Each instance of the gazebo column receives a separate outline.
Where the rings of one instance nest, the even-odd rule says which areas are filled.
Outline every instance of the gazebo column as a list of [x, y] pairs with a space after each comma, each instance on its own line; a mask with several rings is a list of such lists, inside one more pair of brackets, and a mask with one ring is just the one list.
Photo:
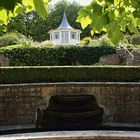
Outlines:
[[52, 41], [51, 36], [51, 32], [50, 35], [50, 41]]
[[50, 33], [50, 40], [52, 41], [53, 40], [52, 37], [52, 33]]
[[71, 36], [71, 31], [69, 31], [69, 42], [70, 44]]
[[80, 33], [78, 32], [77, 31], [78, 35], [78, 40], [80, 43]]
[[62, 36], [61, 31], [59, 31], [60, 39], [60, 45], [62, 42]]

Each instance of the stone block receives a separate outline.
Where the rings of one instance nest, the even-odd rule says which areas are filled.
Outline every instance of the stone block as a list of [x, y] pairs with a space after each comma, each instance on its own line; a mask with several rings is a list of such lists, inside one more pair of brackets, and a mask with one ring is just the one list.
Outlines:
[[119, 65], [121, 61], [120, 58], [121, 57], [117, 54], [107, 54], [109, 55], [104, 55], [100, 57], [99, 62], [99, 64], [108, 65]]
[[10, 59], [4, 56], [5, 55], [0, 55], [0, 66], [10, 66]]

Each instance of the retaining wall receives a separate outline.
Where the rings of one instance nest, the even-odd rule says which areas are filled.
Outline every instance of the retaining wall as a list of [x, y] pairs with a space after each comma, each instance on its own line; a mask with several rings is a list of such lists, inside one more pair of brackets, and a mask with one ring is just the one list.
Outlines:
[[17, 85], [19, 84], [0, 85], [0, 126], [10, 126], [35, 124], [36, 118], [36, 112], [37, 108], [44, 109], [48, 105], [50, 97], [53, 95], [62, 94], [88, 94], [93, 95], [97, 98], [98, 105], [104, 108], [104, 124], [108, 125], [117, 126], [127, 126], [140, 127], [140, 83], [105, 83], [101, 82], [97, 83], [91, 82], [93, 83], [62, 83], [40, 84], [23, 84]]

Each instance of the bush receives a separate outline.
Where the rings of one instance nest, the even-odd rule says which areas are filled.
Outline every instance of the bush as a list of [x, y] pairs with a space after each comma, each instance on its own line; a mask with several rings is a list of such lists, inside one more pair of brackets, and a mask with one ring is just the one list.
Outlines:
[[18, 44], [20, 42], [18, 37], [15, 35], [17, 34], [11, 33], [7, 34], [5, 34], [1, 37], [0, 38], [0, 47], [5, 47], [6, 46]]
[[45, 48], [39, 47], [24, 47], [16, 48], [4, 51], [5, 55], [9, 57], [11, 61], [11, 66], [23, 66], [21, 65], [28, 66], [44, 66], [51, 65], [49, 66], [56, 65], [73, 65], [77, 63], [77, 62], [83, 65], [91, 65], [97, 63], [98, 63], [100, 57], [105, 54], [110, 54], [115, 53], [115, 49], [112, 49], [114, 48], [104, 46], [100, 47], [89, 47], [71, 46], [66, 47], [62, 46], [57, 46], [53, 47], [43, 47]]
[[45, 42], [44, 40], [41, 44], [42, 47], [54, 47], [54, 45], [51, 41], [47, 40]]
[[64, 67], [58, 66], [55, 66], [51, 67], [18, 67], [0, 68], [0, 82], [1, 84], [12, 83], [34, 83], [53, 82], [140, 82], [140, 66], [134, 67], [127, 66], [123, 67], [115, 66], [80, 66], [82, 67], [74, 66], [62, 66]]
[[92, 41], [88, 44], [91, 46], [110, 46], [114, 47], [114, 45], [107, 35], [103, 35], [103, 36], [97, 39], [91, 40]]
[[23, 44], [25, 46], [30, 46], [32, 42], [32, 40], [23, 35], [19, 33], [6, 33], [8, 34], [4, 34], [1, 38], [0, 36], [0, 47], [3, 47], [11, 45], [19, 44]]

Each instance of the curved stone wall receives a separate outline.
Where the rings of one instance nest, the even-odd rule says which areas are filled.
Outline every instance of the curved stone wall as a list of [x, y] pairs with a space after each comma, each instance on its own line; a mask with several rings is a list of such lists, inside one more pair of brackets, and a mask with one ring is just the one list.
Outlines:
[[58, 95], [68, 94], [66, 95], [75, 94], [90, 94], [95, 96], [100, 107], [104, 108], [104, 120], [103, 120], [105, 125], [118, 126], [125, 126], [140, 127], [140, 83], [97, 83], [91, 82], [93, 83], [62, 83], [40, 84], [32, 84], [10, 85], [0, 85], [0, 126], [15, 126], [19, 125], [20, 126], [24, 125], [35, 124], [36, 118], [36, 112], [37, 108], [45, 109], [47, 105], [48, 107], [49, 100], [52, 95]]

